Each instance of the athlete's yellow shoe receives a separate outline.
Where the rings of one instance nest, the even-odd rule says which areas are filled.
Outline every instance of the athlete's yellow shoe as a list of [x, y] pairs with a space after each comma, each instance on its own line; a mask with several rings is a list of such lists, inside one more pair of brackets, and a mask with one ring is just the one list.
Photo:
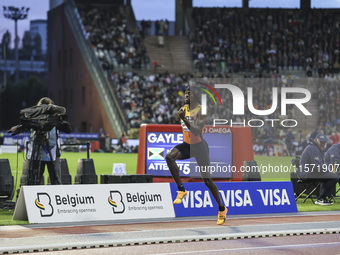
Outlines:
[[224, 211], [219, 211], [218, 215], [218, 219], [217, 224], [220, 225], [224, 224], [226, 219], [227, 211], [228, 211], [226, 207], [225, 207]]
[[186, 191], [178, 191], [177, 197], [176, 198], [173, 203], [174, 204], [179, 204], [183, 201], [181, 200], [188, 195], [188, 192]]

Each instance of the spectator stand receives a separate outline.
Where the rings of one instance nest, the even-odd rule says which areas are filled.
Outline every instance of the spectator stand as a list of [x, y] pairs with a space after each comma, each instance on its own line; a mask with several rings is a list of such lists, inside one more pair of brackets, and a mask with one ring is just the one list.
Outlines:
[[196, 68], [200, 71], [229, 73], [250, 72], [256, 73], [292, 71], [301, 71], [308, 72], [308, 76], [325, 77], [339, 72], [339, 48], [340, 44], [338, 24], [339, 16], [336, 10], [328, 10], [312, 9], [308, 11], [293, 9], [217, 8], [194, 8], [192, 14], [196, 29], [191, 31], [190, 36], [192, 56]]
[[147, 68], [148, 60], [144, 44], [142, 39], [138, 32], [131, 31], [128, 27], [128, 18], [124, 6], [116, 5], [86, 5], [78, 4], [78, 10], [89, 39], [97, 56], [101, 63], [104, 71], [135, 69]]

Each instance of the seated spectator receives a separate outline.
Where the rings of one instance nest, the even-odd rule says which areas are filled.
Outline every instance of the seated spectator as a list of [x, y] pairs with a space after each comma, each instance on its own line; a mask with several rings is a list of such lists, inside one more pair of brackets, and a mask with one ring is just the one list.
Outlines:
[[127, 139], [126, 132], [123, 132], [123, 133], [119, 140], [118, 141], [117, 146], [118, 144], [118, 148], [117, 152], [129, 152], [129, 149], [127, 145]]
[[291, 156], [295, 155], [294, 154], [293, 151], [293, 143], [295, 139], [295, 137], [293, 133], [289, 130], [287, 133], [287, 134], [285, 138], [285, 142], [287, 146], [288, 155]]
[[332, 140], [332, 145], [335, 145], [339, 143], [340, 139], [339, 135], [335, 130], [329, 138]]
[[334, 188], [339, 179], [338, 175], [332, 172], [328, 171], [326, 164], [324, 162], [323, 151], [327, 142], [327, 137], [323, 134], [318, 134], [314, 140], [311, 139], [309, 144], [303, 152], [301, 156], [300, 161], [298, 173], [302, 180], [307, 180], [312, 179], [312, 180], [320, 182], [320, 188], [318, 200], [314, 203], [320, 205], [330, 205], [334, 204], [328, 199], [333, 196], [334, 192]]
[[[340, 163], [340, 144], [338, 143], [339, 144], [334, 144], [333, 146], [329, 148], [325, 154], [325, 163], [330, 171], [336, 173], [340, 179], [340, 171], [339, 167]], [[335, 194], [335, 186], [334, 188], [334, 196]]]

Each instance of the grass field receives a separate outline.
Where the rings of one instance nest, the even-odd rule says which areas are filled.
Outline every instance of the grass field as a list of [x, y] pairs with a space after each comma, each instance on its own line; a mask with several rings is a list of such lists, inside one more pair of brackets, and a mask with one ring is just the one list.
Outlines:
[[[256, 156], [255, 159], [259, 165], [262, 181], [290, 181], [290, 172], [294, 170], [291, 164], [292, 157], [278, 157]], [[91, 153], [90, 156], [94, 162], [96, 173], [98, 176], [98, 181], [100, 184], [100, 175], [105, 174], [112, 174], [113, 164], [116, 163], [126, 163], [127, 174], [136, 174], [138, 154], [125, 154], [103, 153]], [[17, 154], [0, 154], [0, 158], [8, 158], [10, 163], [11, 168], [16, 184], [16, 188], [18, 188], [20, 184], [20, 178], [22, 170], [24, 155], [22, 152]], [[309, 200], [304, 203], [300, 199], [297, 203], [298, 209], [300, 211], [321, 211], [340, 210], [340, 197], [339, 201], [331, 206], [321, 206], [315, 205]], [[61, 158], [66, 158], [68, 163], [69, 171], [72, 177], [72, 182], [74, 182], [74, 177], [76, 173], [78, 159], [83, 159], [87, 157], [86, 153], [63, 152]], [[29, 223], [26, 221], [12, 221], [13, 210], [8, 210], [4, 209], [0, 211], [0, 225], [25, 224]], [[48, 173], [45, 169], [45, 183], [47, 183], [47, 177]], [[15, 195], [13, 200], [15, 201]]]
[[[126, 163], [127, 171], [128, 174], [135, 174], [137, 166], [137, 154], [126, 154], [104, 153], [91, 153], [89, 158], [92, 158], [94, 162], [96, 172], [99, 177], [102, 174], [112, 174], [113, 164], [116, 163]], [[74, 182], [74, 176], [77, 170], [77, 165], [78, 159], [83, 159], [87, 158], [87, 154], [81, 152], [77, 153], [73, 152], [63, 152], [61, 158], [66, 158], [67, 160], [69, 171], [72, 176]], [[17, 154], [0, 154], [0, 158], [8, 158], [9, 160], [13, 176], [16, 172], [18, 169], [18, 174], [20, 178], [24, 157], [24, 153], [19, 153]], [[48, 173], [46, 169], [45, 174], [46, 179], [48, 174]]]

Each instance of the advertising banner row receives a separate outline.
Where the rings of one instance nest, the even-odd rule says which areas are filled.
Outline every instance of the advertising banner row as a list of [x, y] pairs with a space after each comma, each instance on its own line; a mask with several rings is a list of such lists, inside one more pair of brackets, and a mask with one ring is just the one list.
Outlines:
[[[4, 145], [13, 145], [18, 144], [21, 146], [25, 147], [27, 142], [29, 141], [29, 132], [23, 133], [13, 136], [9, 133], [5, 132], [3, 134], [4, 139], [3, 142]], [[62, 132], [59, 134], [60, 140], [61, 138], [61, 143], [68, 138], [84, 139], [89, 140], [98, 140], [99, 136], [98, 133], [73, 133], [67, 134]]]
[[[203, 183], [186, 183], [185, 187], [190, 194], [178, 205], [173, 205], [173, 201], [177, 195], [177, 186], [173, 183], [155, 183], [135, 184], [126, 184], [61, 185], [55, 186], [44, 185], [40, 186], [22, 186], [13, 217], [14, 220], [27, 220], [32, 223], [72, 222], [81, 221], [119, 220], [161, 218], [170, 218], [188, 216], [202, 216], [217, 215], [218, 207], [211, 193]], [[223, 182], [217, 183], [223, 203], [228, 207], [228, 215], [241, 214], [285, 213], [297, 211], [294, 194], [291, 182]]]

